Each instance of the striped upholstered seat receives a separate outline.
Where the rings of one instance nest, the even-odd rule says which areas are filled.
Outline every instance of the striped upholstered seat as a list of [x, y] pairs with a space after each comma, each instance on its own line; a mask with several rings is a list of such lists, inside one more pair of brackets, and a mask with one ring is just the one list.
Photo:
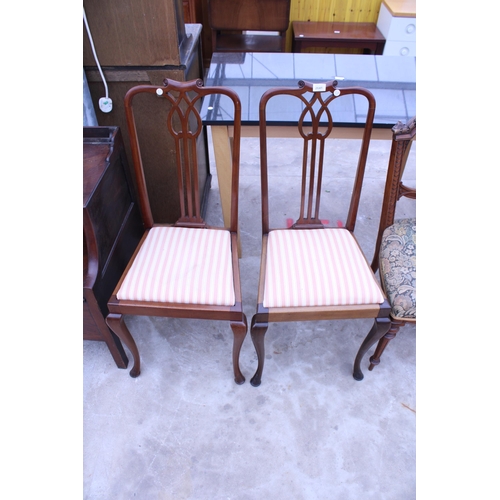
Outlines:
[[235, 304], [230, 233], [224, 230], [158, 226], [151, 229], [117, 294], [118, 300], [149, 301], [153, 302], [231, 306]]
[[345, 228], [334, 228], [336, 229], [274, 230], [269, 233], [267, 248], [267, 261], [263, 307], [325, 306], [377, 304], [384, 302], [384, 296], [366, 260], [352, 234]]

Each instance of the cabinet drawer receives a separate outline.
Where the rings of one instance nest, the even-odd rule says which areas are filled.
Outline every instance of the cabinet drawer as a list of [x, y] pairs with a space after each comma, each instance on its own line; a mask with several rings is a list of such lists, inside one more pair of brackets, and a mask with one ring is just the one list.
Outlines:
[[415, 42], [416, 40], [416, 17], [394, 17], [382, 2], [380, 9], [377, 24], [378, 29], [382, 32], [387, 41], [392, 40], [410, 41]]
[[407, 56], [416, 57], [416, 42], [392, 41], [387, 41], [384, 48], [383, 55], [390, 56]]

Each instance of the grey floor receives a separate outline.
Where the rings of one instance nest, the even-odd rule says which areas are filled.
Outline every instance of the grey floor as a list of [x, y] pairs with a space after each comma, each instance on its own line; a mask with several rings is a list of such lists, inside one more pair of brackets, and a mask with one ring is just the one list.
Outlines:
[[[407, 325], [388, 346], [379, 366], [368, 372], [368, 354], [363, 361], [364, 381], [358, 382], [352, 378], [352, 365], [357, 351], [372, 323], [368, 320], [271, 324], [266, 337], [266, 359], [261, 387], [255, 388], [248, 383], [258, 364], [249, 333], [243, 345], [240, 363], [247, 382], [239, 387], [233, 381], [231, 361], [232, 333], [227, 323], [129, 316], [126, 320], [141, 353], [142, 374], [135, 379], [116, 367], [104, 343], [85, 341], [83, 360], [83, 486], [85, 499], [253, 500], [260, 499], [289, 500], [345, 499], [408, 500], [416, 498], [416, 327]], [[249, 323], [255, 310], [260, 252], [260, 201], [259, 152], [257, 139], [243, 139], [241, 159], [241, 203], [240, 218], [243, 254], [240, 264], [245, 310]], [[356, 232], [369, 261], [373, 252], [390, 145], [388, 141], [372, 141]], [[272, 179], [278, 181], [282, 194], [270, 194], [278, 223], [292, 216], [284, 202], [289, 200], [299, 160], [297, 142], [293, 139], [277, 139], [272, 148], [277, 157]], [[341, 159], [338, 173], [325, 179], [323, 198], [330, 222], [343, 219], [341, 214], [330, 210], [334, 197], [344, 204], [353, 175], [346, 165], [358, 141], [331, 141], [331, 146]], [[220, 203], [215, 168], [212, 162], [213, 180], [208, 212], [208, 221], [220, 219]], [[397, 216], [415, 216], [415, 202], [402, 200]], [[415, 182], [415, 149], [410, 157], [405, 176], [409, 185]]]

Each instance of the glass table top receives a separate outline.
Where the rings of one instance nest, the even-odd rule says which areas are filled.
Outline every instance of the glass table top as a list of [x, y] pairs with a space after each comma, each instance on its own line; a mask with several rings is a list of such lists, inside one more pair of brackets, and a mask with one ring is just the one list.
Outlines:
[[[338, 83], [337, 88], [360, 86], [370, 90], [376, 99], [375, 128], [390, 128], [399, 121], [406, 121], [416, 115], [416, 57], [302, 53], [214, 53], [205, 81], [205, 86], [225, 86], [234, 89], [238, 94], [242, 103], [242, 125], [258, 125], [259, 99], [267, 89], [280, 86], [297, 87], [297, 83], [301, 80], [318, 83], [336, 79]], [[334, 116], [337, 126], [363, 126], [363, 120], [366, 113], [366, 101], [363, 97], [348, 95]], [[202, 117], [206, 125], [228, 124], [232, 121], [231, 106], [224, 95], [204, 100], [202, 111]], [[284, 125], [296, 123], [297, 115], [296, 111], [290, 107], [286, 97], [276, 97], [274, 105], [269, 108], [267, 119], [269, 124]]]

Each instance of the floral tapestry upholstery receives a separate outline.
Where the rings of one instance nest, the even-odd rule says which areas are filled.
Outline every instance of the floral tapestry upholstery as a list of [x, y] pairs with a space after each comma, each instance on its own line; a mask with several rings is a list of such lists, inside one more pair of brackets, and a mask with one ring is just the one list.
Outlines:
[[407, 321], [416, 320], [416, 218], [397, 220], [384, 231], [380, 250], [379, 265], [382, 284], [392, 308], [391, 315], [395, 318]]

